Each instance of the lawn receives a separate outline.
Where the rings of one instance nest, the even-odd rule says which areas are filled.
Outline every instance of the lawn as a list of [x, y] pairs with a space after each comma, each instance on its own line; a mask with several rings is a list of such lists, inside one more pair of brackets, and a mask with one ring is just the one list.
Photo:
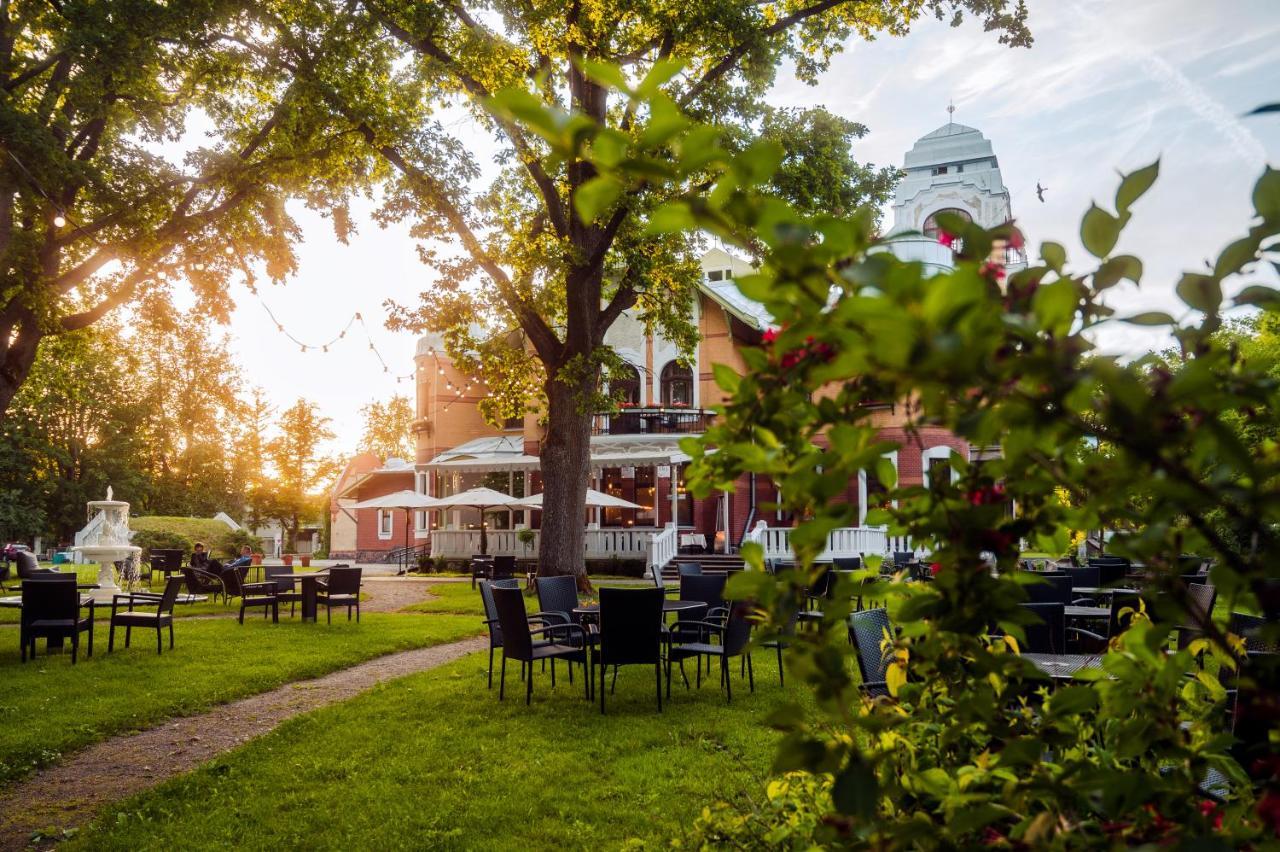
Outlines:
[[189, 714], [300, 679], [313, 677], [391, 652], [447, 642], [477, 634], [482, 628], [474, 616], [439, 615], [428, 618], [412, 615], [366, 613], [360, 624], [336, 618], [332, 626], [285, 619], [275, 626], [268, 620], [247, 617], [243, 626], [231, 619], [183, 620], [176, 625], [176, 649], [156, 656], [153, 636], [135, 633], [132, 649], [123, 649], [123, 632], [118, 630], [116, 652], [108, 655], [105, 617], [95, 632], [95, 657], [82, 656], [73, 668], [68, 654], [45, 655], [43, 641], [36, 662], [20, 663], [17, 628], [0, 629], [0, 783], [9, 782], [58, 759], [61, 755], [112, 735], [156, 724], [164, 718]]
[[771, 653], [756, 653], [756, 694], [735, 680], [734, 701], [728, 706], [715, 680], [687, 693], [675, 675], [672, 701], [660, 715], [654, 704], [652, 672], [641, 667], [624, 668], [605, 717], [562, 677], [553, 692], [546, 676], [537, 676], [531, 708], [516, 689], [501, 704], [485, 684], [485, 654], [474, 654], [441, 668], [385, 684], [354, 699], [289, 720], [274, 732], [151, 791], [117, 804], [71, 842], [70, 847], [99, 849], [252, 847], [508, 849], [617, 848], [634, 837], [657, 847], [685, 831], [705, 805], [716, 800], [758, 798], [778, 739], [762, 720], [790, 694], [779, 687]]

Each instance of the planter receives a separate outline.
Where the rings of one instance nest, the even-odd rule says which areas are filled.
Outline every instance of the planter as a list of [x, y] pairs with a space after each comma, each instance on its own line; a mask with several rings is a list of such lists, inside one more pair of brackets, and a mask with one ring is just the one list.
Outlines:
[[286, 554], [282, 556], [283, 565], [288, 566], [293, 566], [293, 558], [294, 558], [292, 554]]
[[251, 556], [251, 564], [255, 566], [261, 565], [264, 557], [262, 553], [253, 553]]
[[311, 563], [311, 555], [301, 555], [299, 558], [302, 567], [309, 567]]

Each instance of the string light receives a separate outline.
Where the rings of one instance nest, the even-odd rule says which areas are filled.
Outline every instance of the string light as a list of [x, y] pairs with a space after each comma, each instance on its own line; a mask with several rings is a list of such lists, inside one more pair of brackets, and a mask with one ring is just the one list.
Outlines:
[[65, 217], [60, 214], [54, 216], [53, 222], [54, 226], [58, 228], [62, 228], [66, 225], [66, 221]]

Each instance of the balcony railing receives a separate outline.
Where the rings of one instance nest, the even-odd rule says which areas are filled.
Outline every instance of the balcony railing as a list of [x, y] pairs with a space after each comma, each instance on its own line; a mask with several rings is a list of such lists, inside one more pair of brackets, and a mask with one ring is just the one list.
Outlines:
[[622, 408], [618, 413], [595, 415], [592, 435], [698, 434], [706, 431], [714, 415], [711, 411], [678, 407]]

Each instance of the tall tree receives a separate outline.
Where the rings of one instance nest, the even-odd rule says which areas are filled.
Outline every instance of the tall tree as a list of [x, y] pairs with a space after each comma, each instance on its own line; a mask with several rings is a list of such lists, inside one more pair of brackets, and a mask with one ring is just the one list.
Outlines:
[[384, 403], [375, 401], [361, 408], [365, 421], [364, 433], [361, 442], [361, 449], [373, 453], [383, 460], [393, 457], [412, 460], [414, 452], [411, 430], [414, 414], [412, 403], [407, 396], [396, 394]]
[[[297, 230], [282, 201], [296, 191], [345, 222], [343, 199], [331, 193], [355, 140], [302, 119], [308, 97], [295, 79], [259, 58], [252, 13], [262, 4], [248, 0], [98, 0], [94, 2], [5, 1], [0, 3], [0, 307], [0, 411], [5, 410], [30, 371], [42, 337], [84, 328], [126, 303], [140, 303], [153, 317], [164, 312], [173, 280], [190, 280], [207, 314], [225, 319], [230, 303], [224, 283], [235, 272], [252, 275], [254, 262], [263, 261], [271, 278], [284, 278], [295, 266], [290, 246]], [[192, 146], [192, 130], [209, 140]]]
[[286, 552], [292, 552], [296, 545], [296, 537], [302, 521], [317, 512], [316, 494], [337, 471], [337, 463], [332, 459], [321, 454], [322, 444], [336, 436], [329, 427], [330, 419], [319, 415], [314, 405], [300, 399], [282, 414], [279, 425], [280, 433], [268, 444], [268, 452], [277, 474], [271, 505], [267, 510], [284, 528]]
[[[586, 156], [562, 157], [547, 141], [568, 138], [604, 157], [630, 157], [634, 149], [662, 144], [683, 112], [754, 137], [765, 115], [763, 99], [779, 65], [789, 61], [811, 83], [847, 38], [902, 33], [923, 13], [957, 21], [971, 13], [1011, 45], [1029, 44], [1023, 0], [709, 0], [663, 3], [592, 0], [495, 0], [430, 4], [407, 0], [333, 0], [287, 16], [264, 14], [261, 20], [275, 32], [272, 55], [284, 72], [302, 78], [393, 175], [380, 214], [384, 220], [409, 219], [439, 277], [421, 307], [398, 316], [407, 324], [445, 331], [456, 363], [483, 373], [490, 389], [511, 394], [488, 409], [492, 417], [512, 416], [528, 405], [527, 390], [535, 386], [545, 408], [546, 435], [540, 452], [545, 494], [539, 572], [584, 574], [581, 516], [588, 476], [591, 411], [609, 402], [599, 393], [602, 372], [611, 360], [603, 336], [623, 311], [635, 308], [645, 321], [689, 349], [696, 335], [688, 320], [698, 271], [687, 236], [647, 234], [646, 215], [672, 191], [663, 172], [626, 187], [600, 174]], [[456, 108], [493, 136], [499, 149], [497, 177], [477, 190], [482, 167], [441, 111]], [[609, 84], [640, 83], [654, 98], [649, 109], [610, 94]], [[389, 44], [412, 60], [379, 67], [375, 47]], [[510, 337], [518, 328], [521, 340], [513, 355]]]
[[244, 401], [237, 408], [238, 415], [233, 455], [245, 488], [245, 503], [243, 519], [250, 529], [259, 528], [268, 515], [267, 510], [270, 491], [270, 483], [267, 471], [269, 460], [269, 432], [276, 409], [269, 402], [263, 388], [254, 386]]

